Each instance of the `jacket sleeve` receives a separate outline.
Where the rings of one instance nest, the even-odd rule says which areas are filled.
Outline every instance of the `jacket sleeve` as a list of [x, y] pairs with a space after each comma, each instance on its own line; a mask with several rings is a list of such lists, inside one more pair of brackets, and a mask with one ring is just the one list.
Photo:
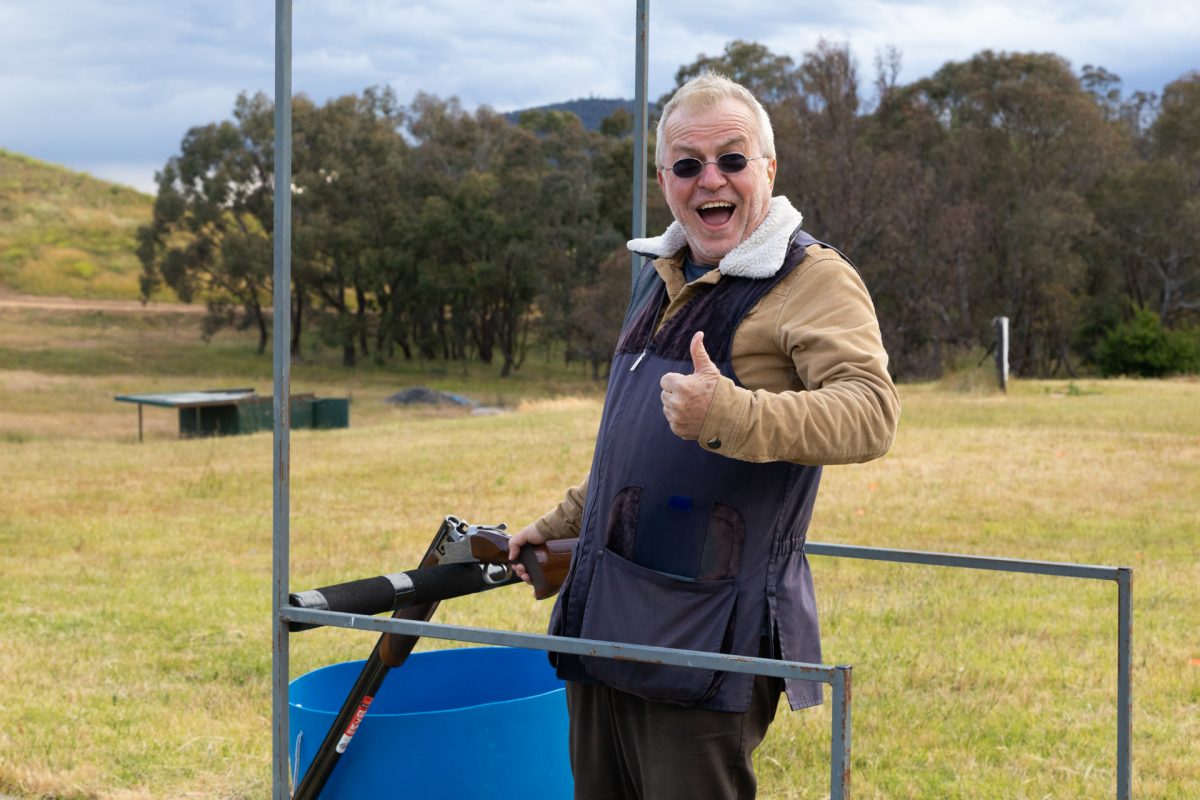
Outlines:
[[587, 493], [588, 480], [586, 476], [581, 483], [567, 491], [562, 501], [553, 509], [534, 523], [539, 531], [547, 540], [574, 537], [579, 534], [584, 503]]
[[765, 349], [777, 351], [781, 368], [793, 368], [801, 389], [778, 392], [741, 387], [722, 376], [697, 441], [701, 447], [730, 457], [756, 462], [780, 460], [809, 465], [857, 463], [883, 456], [893, 443], [900, 412], [898, 393], [887, 371], [887, 361], [873, 304], [857, 270], [829, 251], [819, 251], [797, 267], [798, 276], [787, 284], [786, 295], [768, 319], [746, 319], [741, 326], [765, 327], [744, 333], [772, 339]]

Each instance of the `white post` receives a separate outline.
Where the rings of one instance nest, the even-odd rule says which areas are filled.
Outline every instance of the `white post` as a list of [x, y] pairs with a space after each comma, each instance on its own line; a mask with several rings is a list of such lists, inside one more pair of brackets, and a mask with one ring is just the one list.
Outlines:
[[1009, 373], [1009, 317], [1002, 316], [994, 318], [993, 322], [995, 327], [996, 335], [996, 365], [999, 385], [1002, 391], [1007, 392]]

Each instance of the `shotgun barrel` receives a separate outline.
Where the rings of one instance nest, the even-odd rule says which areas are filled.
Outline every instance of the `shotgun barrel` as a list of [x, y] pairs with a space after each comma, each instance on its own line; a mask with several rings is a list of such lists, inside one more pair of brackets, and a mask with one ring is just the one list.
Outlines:
[[[289, 601], [293, 607], [372, 615], [417, 605], [464, 596], [518, 581], [511, 571], [502, 565], [469, 563], [449, 563], [352, 581], [290, 594]], [[308, 623], [289, 623], [290, 631], [306, 630], [321, 626]]]

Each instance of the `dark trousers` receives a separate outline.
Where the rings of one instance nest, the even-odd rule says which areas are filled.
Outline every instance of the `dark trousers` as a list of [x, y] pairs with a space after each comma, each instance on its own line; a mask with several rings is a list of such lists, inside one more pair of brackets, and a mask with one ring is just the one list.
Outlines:
[[747, 800], [756, 796], [756, 782], [751, 758], [774, 718], [782, 687], [781, 679], [756, 676], [750, 708], [744, 713], [712, 711], [652, 702], [607, 687], [567, 682], [567, 699], [570, 722], [569, 746], [575, 787], [575, 800]]

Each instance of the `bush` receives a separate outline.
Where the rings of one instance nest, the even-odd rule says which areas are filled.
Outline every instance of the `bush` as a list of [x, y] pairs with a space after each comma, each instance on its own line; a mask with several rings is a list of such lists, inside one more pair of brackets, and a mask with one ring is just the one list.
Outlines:
[[1200, 373], [1200, 333], [1197, 329], [1167, 330], [1153, 311], [1145, 308], [1137, 308], [1132, 319], [1115, 327], [1102, 340], [1096, 350], [1096, 363], [1103, 375], [1134, 375], [1146, 377], [1159, 377], [1173, 373]]

